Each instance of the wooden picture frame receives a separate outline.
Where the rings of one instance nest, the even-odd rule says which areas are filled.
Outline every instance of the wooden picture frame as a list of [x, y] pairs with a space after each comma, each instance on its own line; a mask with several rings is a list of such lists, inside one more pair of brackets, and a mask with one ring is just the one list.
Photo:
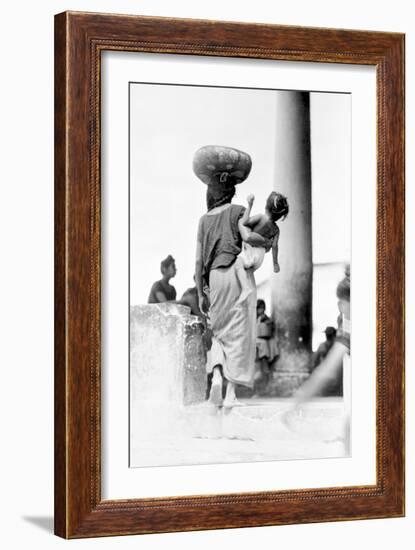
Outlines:
[[[404, 34], [312, 28], [88, 13], [64, 12], [55, 17], [55, 534], [65, 538], [152, 533], [404, 516]], [[376, 445], [377, 481], [373, 486], [323, 488], [239, 494], [101, 501], [101, 405], [100, 264], [101, 260], [100, 205], [100, 61], [103, 50], [167, 53], [366, 65], [376, 66], [377, 82], [377, 415]]]

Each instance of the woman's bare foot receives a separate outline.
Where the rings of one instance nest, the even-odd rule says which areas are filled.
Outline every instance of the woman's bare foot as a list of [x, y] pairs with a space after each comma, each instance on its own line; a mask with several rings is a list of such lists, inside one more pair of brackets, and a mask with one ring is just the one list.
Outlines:
[[240, 404], [236, 397], [235, 392], [235, 384], [231, 382], [228, 381], [225, 398], [223, 402], [223, 407], [226, 408], [231, 408]]
[[219, 367], [214, 367], [213, 370], [212, 384], [209, 396], [209, 402], [214, 405], [218, 407], [222, 405], [223, 401], [222, 393], [223, 379], [221, 375]]

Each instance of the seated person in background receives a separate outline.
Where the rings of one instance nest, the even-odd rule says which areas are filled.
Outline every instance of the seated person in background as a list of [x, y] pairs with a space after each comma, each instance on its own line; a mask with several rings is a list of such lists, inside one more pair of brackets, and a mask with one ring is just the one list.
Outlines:
[[[192, 315], [198, 316], [206, 325], [206, 315], [200, 310], [199, 303], [197, 287], [195, 286], [189, 288], [185, 291], [180, 299], [176, 301], [177, 304], [184, 305], [190, 308]], [[195, 280], [195, 275], [192, 279]]]
[[197, 288], [195, 287], [190, 287], [185, 291], [180, 299], [175, 302], [180, 305], [184, 305], [190, 308], [192, 315], [200, 316], [203, 320], [205, 317], [199, 308]]
[[176, 301], [175, 303], [189, 307], [191, 314], [197, 316], [201, 322], [203, 326], [203, 333], [202, 338], [204, 346], [206, 351], [210, 350], [212, 342], [211, 343], [212, 334], [207, 317], [201, 311], [199, 306], [198, 293], [196, 287], [191, 287], [186, 290], [182, 296], [181, 299]]
[[162, 275], [162, 279], [153, 284], [149, 295], [148, 302], [150, 304], [161, 303], [176, 300], [176, 292], [175, 287], [169, 284], [170, 279], [176, 275], [177, 271], [174, 258], [169, 254], [161, 263], [160, 267]]
[[261, 395], [267, 388], [271, 375], [272, 365], [279, 355], [278, 345], [274, 335], [274, 323], [265, 312], [266, 306], [264, 300], [258, 299], [256, 308], [257, 314], [257, 328], [256, 351], [256, 360], [257, 370], [255, 378], [254, 395]]
[[335, 328], [331, 326], [327, 326], [324, 332], [326, 336], [326, 341], [320, 344], [317, 350], [313, 355], [312, 369], [316, 368], [322, 361], [327, 355], [329, 351], [333, 345], [335, 341], [336, 335], [337, 332]]

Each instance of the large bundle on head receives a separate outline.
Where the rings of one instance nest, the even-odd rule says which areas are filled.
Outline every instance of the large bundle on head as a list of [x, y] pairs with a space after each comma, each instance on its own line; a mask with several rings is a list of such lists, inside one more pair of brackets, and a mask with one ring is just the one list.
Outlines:
[[251, 170], [252, 164], [251, 157], [246, 153], [234, 148], [223, 146], [210, 145], [202, 147], [195, 152], [193, 163], [193, 169], [196, 176], [204, 183], [208, 185], [222, 185], [226, 187], [234, 186], [244, 181], [248, 176]]

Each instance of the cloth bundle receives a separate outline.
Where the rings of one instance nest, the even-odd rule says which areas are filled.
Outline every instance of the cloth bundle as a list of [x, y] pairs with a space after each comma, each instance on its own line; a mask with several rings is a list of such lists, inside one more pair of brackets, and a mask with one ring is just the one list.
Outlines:
[[225, 146], [207, 145], [197, 150], [194, 156], [193, 165], [193, 170], [195, 174], [201, 181], [207, 185], [222, 185], [226, 187], [234, 186], [244, 181], [248, 176], [251, 170], [252, 164], [250, 155], [237, 149]]

